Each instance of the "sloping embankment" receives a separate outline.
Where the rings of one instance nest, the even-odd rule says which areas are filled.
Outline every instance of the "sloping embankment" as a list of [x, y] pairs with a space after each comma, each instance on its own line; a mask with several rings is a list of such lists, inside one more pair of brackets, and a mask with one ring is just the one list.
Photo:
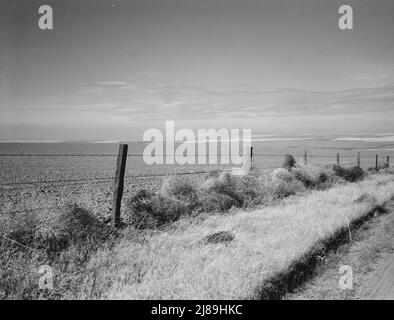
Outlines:
[[264, 282], [258, 289], [258, 294], [262, 300], [272, 300], [281, 299], [286, 293], [290, 292], [298, 287], [314, 275], [316, 266], [320, 263], [321, 259], [328, 255], [329, 253], [337, 250], [342, 245], [351, 241], [351, 235], [353, 231], [372, 218], [377, 214], [387, 213], [386, 206], [387, 202], [380, 205], [377, 205], [364, 215], [339, 229], [333, 234], [326, 239], [323, 239], [317, 243], [313, 249], [306, 253], [298, 260], [293, 262], [293, 264], [286, 270], [279, 272]]
[[[123, 299], [239, 299], [280, 298], [282, 294], [296, 286], [310, 275], [317, 260], [321, 256], [347, 238], [349, 226], [354, 227], [366, 220], [377, 210], [383, 210], [384, 204], [394, 198], [394, 175], [376, 175], [359, 183], [345, 185], [326, 191], [317, 191], [305, 196], [292, 198], [275, 207], [269, 207], [249, 212], [239, 212], [223, 215], [213, 215], [202, 221], [190, 220], [180, 221], [174, 229], [150, 235], [145, 242], [137, 244], [125, 239], [114, 248], [100, 251], [89, 263], [89, 270], [96, 275], [94, 289], [96, 297]], [[225, 243], [207, 244], [203, 240], [206, 236], [219, 231], [230, 231], [235, 235], [234, 240]]]

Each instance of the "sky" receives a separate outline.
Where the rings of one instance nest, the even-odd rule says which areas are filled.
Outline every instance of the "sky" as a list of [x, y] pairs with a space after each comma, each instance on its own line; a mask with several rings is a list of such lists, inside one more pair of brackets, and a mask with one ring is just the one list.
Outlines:
[[[142, 140], [143, 132], [150, 128], [164, 128], [165, 120], [175, 120], [176, 128], [251, 128], [253, 134], [347, 134], [392, 132], [394, 116], [394, 1], [390, 0], [296, 0], [83, 0], [1, 0], [0, 5], [0, 140]], [[52, 5], [54, 13], [54, 30], [41, 30], [38, 26], [38, 7], [44, 4]], [[339, 30], [338, 25], [338, 7], [347, 3], [353, 7], [353, 30]]]

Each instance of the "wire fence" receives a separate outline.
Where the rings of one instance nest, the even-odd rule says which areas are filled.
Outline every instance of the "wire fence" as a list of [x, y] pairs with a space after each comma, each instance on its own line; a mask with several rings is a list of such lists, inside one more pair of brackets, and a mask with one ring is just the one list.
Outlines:
[[[63, 188], [80, 189], [87, 185], [91, 186], [93, 185], [106, 184], [111, 185], [117, 176], [115, 175], [100, 177], [92, 177], [68, 179], [58, 179], [23, 181], [0, 183], [0, 191], [2, 195], [8, 192], [50, 187], [53, 188]], [[319, 167], [323, 167], [329, 164], [339, 164], [342, 166], [360, 166], [360, 161], [368, 161], [369, 164], [377, 166], [384, 163], [389, 164], [389, 156], [381, 156], [363, 155], [363, 157], [352, 155], [338, 155], [308, 154], [306, 152], [303, 154], [295, 154], [294, 157], [303, 158], [304, 163]], [[124, 175], [124, 181], [131, 184], [139, 179], [160, 178], [171, 176], [200, 175], [206, 175], [215, 172], [229, 171], [229, 168], [220, 167], [212, 170], [194, 170], [183, 172], [140, 173]], [[0, 159], [18, 157], [24, 158], [39, 157], [47, 158], [76, 157], [83, 158], [118, 157], [118, 154], [24, 154], [11, 153], [7, 154], [0, 154]], [[250, 160], [254, 168], [260, 170], [274, 170], [281, 167], [281, 165], [264, 165], [260, 159], [269, 158], [283, 159], [286, 154], [271, 154], [255, 153]], [[14, 215], [26, 212], [33, 212], [43, 210], [49, 210], [55, 208], [50, 206], [39, 206], [41, 207], [0, 212], [0, 215]], [[0, 173], [2, 169], [17, 168], [18, 170], [22, 166], [26, 168], [40, 168], [40, 165], [7, 164], [0, 164]], [[126, 157], [136, 157], [143, 158], [143, 154], [128, 153]], [[172, 157], [176, 155], [163, 154], [159, 155], [155, 154], [155, 156]], [[96, 202], [101, 203], [108, 202], [108, 199], [102, 200], [101, 199]], [[207, 155], [194, 155], [194, 157], [203, 157], [207, 158]], [[347, 161], [338, 161], [346, 158]], [[319, 162], [320, 158], [323, 162]], [[45, 163], [42, 167], [46, 167]], [[353, 161], [348, 160], [353, 159]]]
[[[20, 186], [23, 188], [30, 185], [42, 185], [46, 184], [63, 186], [66, 185], [75, 185], [80, 183], [84, 184], [85, 183], [95, 182], [97, 183], [111, 181], [116, 177], [114, 176], [108, 176], [104, 177], [83, 178], [75, 179], [68, 179], [46, 180], [27, 181], [17, 182], [0, 183], [0, 187], [9, 187]], [[175, 172], [171, 173], [167, 172], [163, 173], [126, 175], [124, 179], [159, 177], [182, 175], [207, 174], [216, 171], [223, 171], [223, 168], [212, 170], [201, 170], [185, 172]], [[0, 154], [0, 157], [114, 157], [118, 155], [96, 154], [81, 154], [75, 155], [59, 154]], [[336, 155], [307, 155], [306, 159], [310, 160], [317, 159], [332, 159], [335, 164]], [[286, 154], [253, 154], [253, 157], [268, 157], [283, 158]], [[254, 166], [254, 168], [263, 170], [270, 169], [276, 169], [282, 167], [279, 165], [275, 166], [264, 166], [262, 167]], [[341, 162], [340, 165], [356, 165], [357, 161], [355, 160], [350, 162]], [[21, 168], [21, 165], [1, 165], [1, 168], [6, 168], [10, 167]], [[341, 155], [341, 158], [355, 158], [355, 155]], [[362, 159], [375, 159], [375, 156], [363, 156]], [[126, 156], [142, 157], [142, 154], [129, 154]], [[311, 163], [311, 165], [318, 166], [324, 166], [330, 163], [319, 164], [315, 163]], [[305, 157], [305, 155], [297, 155], [296, 153], [295, 157]], [[35, 166], [22, 166], [25, 167], [41, 167], [37, 165]], [[176, 155], [161, 155], [163, 156], [174, 156]], [[379, 160], [379, 163], [386, 163]], [[18, 188], [10, 188], [14, 190]], [[206, 157], [206, 155], [200, 155]], [[157, 156], [162, 156], [160, 155], [154, 155]]]

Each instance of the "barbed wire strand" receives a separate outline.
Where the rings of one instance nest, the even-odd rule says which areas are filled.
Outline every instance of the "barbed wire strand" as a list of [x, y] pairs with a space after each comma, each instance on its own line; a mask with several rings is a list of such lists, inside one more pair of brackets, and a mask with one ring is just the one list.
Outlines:
[[[20, 188], [13, 188], [11, 189], [7, 187], [14, 186], [45, 185], [49, 184], [53, 187], [57, 184], [62, 184], [55, 187], [60, 187], [69, 185], [71, 186], [74, 182], [76, 187], [79, 187], [78, 183], [86, 184], [86, 182], [93, 182], [95, 183], [105, 181], [109, 181], [114, 179], [113, 175], [112, 177], [98, 177], [92, 178], [72, 179], [32, 181], [12, 182], [5, 184], [0, 184], [0, 187], [5, 187], [9, 190], [18, 189]], [[203, 174], [223, 170], [232, 170], [230, 169], [213, 169], [215, 170], [203, 171], [197, 171], [174, 173], [147, 174], [135, 175], [131, 175], [125, 176], [125, 180], [137, 178], [162, 177], [172, 175], [182, 175]], [[94, 155], [90, 154], [81, 155], [79, 154], [57, 155], [51, 154], [42, 154], [38, 155], [30, 154], [0, 154], [0, 156], [53, 156], [57, 157], [66, 156], [76, 157], [81, 156], [81, 157], [100, 156], [113, 156], [115, 155], [97, 154]], [[306, 157], [310, 159], [315, 158], [336, 158], [336, 156], [322, 155], [309, 155]], [[271, 154], [256, 154], [253, 156], [260, 157], [281, 157], [285, 155]], [[279, 167], [257, 167], [257, 169], [275, 169]], [[127, 156], [143, 156], [140, 154], [130, 154]], [[353, 162], [349, 163], [342, 163], [341, 165], [353, 164]], [[343, 155], [342, 158], [347, 157], [355, 157], [351, 156]], [[361, 158], [364, 159], [368, 157], [364, 156]], [[304, 157], [301, 154], [300, 157]]]
[[20, 246], [33, 252], [39, 252], [39, 251], [30, 247], [20, 243], [17, 241], [7, 237], [5, 235], [1, 234], [0, 235], [0, 236], [7, 240]]
[[48, 206], [46, 207], [41, 207], [30, 209], [16, 210], [14, 211], [0, 212], [0, 216], [3, 215], [13, 215], [21, 213], [33, 212], [43, 210], [48, 210], [57, 208], [54, 206], [48, 207]]
[[[0, 153], [0, 157], [117, 157], [119, 154], [14, 154], [10, 154]], [[282, 157], [291, 153], [283, 154], [259, 154], [257, 153], [252, 156], [265, 157]], [[327, 157], [334, 158], [338, 155], [321, 155], [307, 154], [308, 157]], [[166, 157], [166, 156], [170, 157], [179, 156], [175, 154], [153, 154], [152, 156], [162, 157]], [[143, 157], [145, 154], [127, 154], [128, 157]], [[209, 154], [203, 155], [196, 154], [191, 157], [209, 157]], [[340, 153], [340, 157], [357, 157], [357, 154], [353, 155], [341, 155]], [[296, 154], [292, 156], [299, 157], [304, 157], [304, 154]], [[376, 155], [364, 155], [363, 158], [369, 157], [373, 158]], [[235, 154], [238, 156], [242, 156], [243, 155]]]
[[[13, 182], [6, 184], [0, 184], [0, 187], [7, 187], [17, 185], [37, 185], [54, 184], [67, 182], [68, 183], [73, 182], [71, 183], [78, 182], [85, 182], [90, 181], [88, 182], [103, 181], [111, 181], [116, 177], [98, 177], [94, 178], [73, 179], [53, 180], [34, 181], [20, 182]], [[126, 175], [123, 179], [143, 178], [152, 177], [162, 177], [174, 175], [185, 175], [202, 174], [209, 173], [226, 170], [227, 169], [214, 169], [216, 170], [200, 171], [181, 172], [169, 173], [150, 174], [130, 175]], [[64, 184], [59, 186], [64, 186]]]

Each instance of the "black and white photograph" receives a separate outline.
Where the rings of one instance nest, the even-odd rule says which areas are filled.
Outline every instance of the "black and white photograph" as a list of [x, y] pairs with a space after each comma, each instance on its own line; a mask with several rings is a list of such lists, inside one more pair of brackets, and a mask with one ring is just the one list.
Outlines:
[[267, 300], [394, 300], [394, 0], [0, 0], [0, 300], [111, 300], [144, 301], [145, 314], [156, 319], [227, 316], [243, 319], [251, 305]]

